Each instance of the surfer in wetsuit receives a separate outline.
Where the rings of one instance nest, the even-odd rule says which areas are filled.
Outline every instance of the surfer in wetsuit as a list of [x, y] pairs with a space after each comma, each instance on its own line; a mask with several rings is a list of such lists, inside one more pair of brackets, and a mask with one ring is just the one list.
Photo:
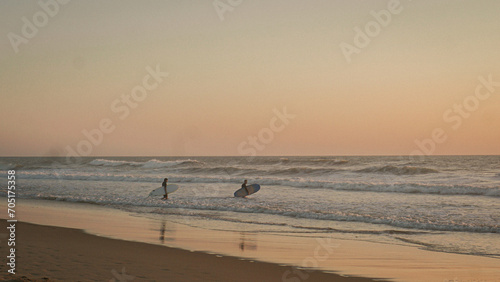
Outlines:
[[167, 186], [168, 178], [164, 178], [164, 181], [162, 183], [162, 187], [163, 187], [165, 192], [164, 197], [164, 199], [168, 199]]
[[247, 180], [244, 180], [244, 184], [243, 182], [242, 187], [243, 188], [246, 190], [248, 196], [250, 193], [249, 192], [246, 183], [247, 185]]

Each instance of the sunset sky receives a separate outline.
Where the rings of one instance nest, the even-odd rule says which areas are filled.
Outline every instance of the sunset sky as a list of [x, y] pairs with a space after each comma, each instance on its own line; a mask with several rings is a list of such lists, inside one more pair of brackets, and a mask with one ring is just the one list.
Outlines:
[[[259, 155], [411, 155], [417, 150], [426, 154], [500, 154], [500, 2], [495, 0], [483, 1], [343, 1], [265, 0], [169, 1], [62, 1], [51, 0], [31, 1], [0, 1], [1, 34], [0, 71], [1, 102], [0, 107], [0, 156], [33, 156], [66, 155], [71, 149], [81, 155], [104, 156], [146, 155], [151, 156], [248, 155], [252, 151]], [[275, 112], [284, 110], [292, 117], [286, 120]], [[343, 47], [350, 46], [357, 51], [347, 56]], [[439, 142], [430, 141], [437, 129]], [[95, 133], [104, 122], [106, 132]], [[85, 131], [97, 139], [91, 141]]]

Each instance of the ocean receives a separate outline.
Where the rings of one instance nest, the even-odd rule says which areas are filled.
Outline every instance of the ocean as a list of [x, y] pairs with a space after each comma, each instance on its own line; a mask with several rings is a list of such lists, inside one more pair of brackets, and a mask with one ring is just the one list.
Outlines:
[[[284, 236], [332, 237], [413, 246], [426, 250], [500, 258], [500, 156], [431, 156], [421, 160], [413, 160], [407, 157], [385, 156], [310, 156], [304, 157], [89, 157], [68, 161], [64, 158], [48, 157], [0, 158], [0, 172], [7, 177], [7, 170], [16, 170], [17, 198], [86, 203], [125, 211], [140, 217], [167, 220], [200, 228], [221, 230], [276, 234]], [[148, 196], [151, 191], [160, 187], [164, 177], [181, 187], [166, 201]], [[249, 184], [261, 184], [261, 191], [246, 198], [234, 198], [233, 194], [246, 178]], [[3, 189], [0, 196], [5, 197], [8, 193]]]

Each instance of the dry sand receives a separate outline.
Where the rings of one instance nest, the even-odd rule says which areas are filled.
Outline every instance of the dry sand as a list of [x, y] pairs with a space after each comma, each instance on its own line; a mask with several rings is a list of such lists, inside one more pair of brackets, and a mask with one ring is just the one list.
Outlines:
[[[58, 227], [53, 227], [17, 222], [16, 227], [16, 275], [7, 274], [7, 264], [2, 262], [0, 269], [3, 280], [24, 281], [89, 281], [287, 281], [291, 282], [308, 281], [373, 281], [365, 278], [343, 277], [338, 275], [316, 271], [307, 272], [303, 270], [296, 273], [291, 273], [294, 269], [288, 266], [281, 266], [276, 264], [243, 260], [234, 257], [220, 256], [150, 244], [111, 239], [87, 234], [80, 230]], [[1, 255], [5, 262], [8, 250], [5, 233], [0, 242]], [[7, 222], [1, 219], [1, 230], [6, 230]]]

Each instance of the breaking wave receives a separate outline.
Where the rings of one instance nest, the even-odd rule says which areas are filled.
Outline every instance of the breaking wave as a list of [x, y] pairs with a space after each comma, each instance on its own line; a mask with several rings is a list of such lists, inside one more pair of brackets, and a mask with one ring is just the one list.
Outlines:
[[144, 162], [128, 161], [116, 160], [98, 159], [90, 161], [89, 165], [96, 166], [116, 167], [119, 166], [129, 166], [147, 168], [153, 169], [158, 168], [170, 167], [184, 165], [202, 165], [205, 163], [195, 160], [188, 159], [184, 160], [166, 161], [161, 161], [154, 159]]
[[414, 175], [434, 173], [439, 173], [439, 171], [434, 169], [422, 167], [405, 166], [401, 167], [394, 166], [390, 165], [385, 165], [387, 166], [381, 166], [371, 167], [359, 170], [356, 172], [365, 173], [383, 173], [399, 175]]
[[[487, 187], [468, 185], [409, 183], [396, 183], [392, 184], [382, 183], [374, 183], [363, 181], [335, 181], [319, 180], [291, 179], [287, 177], [259, 177], [252, 180], [262, 185], [279, 186], [288, 186], [301, 189], [320, 189], [350, 191], [421, 194], [456, 195], [472, 195], [477, 196], [500, 197], [500, 187]], [[158, 183], [159, 179], [157, 175], [139, 175], [103, 173], [82, 173], [71, 171], [56, 171], [34, 172], [27, 171], [25, 172], [19, 172], [19, 176], [25, 179], [47, 179], [70, 180], [95, 181], [130, 182]], [[215, 176], [200, 175], [199, 177], [178, 175], [174, 176], [170, 176], [169, 180], [173, 183], [241, 183], [242, 177], [237, 175]]]

